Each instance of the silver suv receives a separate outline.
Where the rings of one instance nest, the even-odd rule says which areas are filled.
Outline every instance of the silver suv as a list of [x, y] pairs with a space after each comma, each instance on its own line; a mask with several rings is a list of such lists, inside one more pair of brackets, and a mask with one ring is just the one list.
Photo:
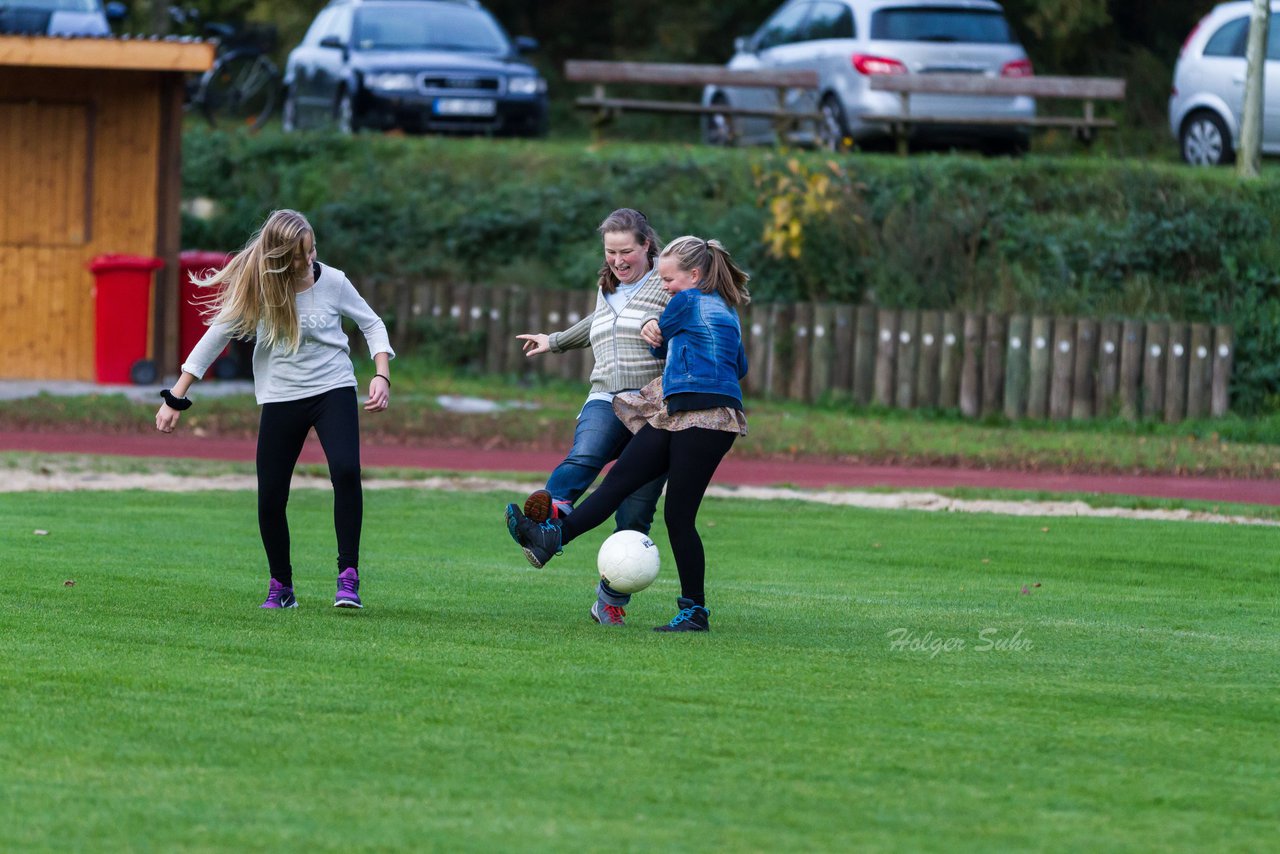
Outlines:
[[[998, 2], [984, 0], [788, 0], [749, 38], [739, 38], [729, 69], [807, 69], [819, 73], [818, 91], [791, 90], [787, 96], [787, 109], [822, 112], [826, 119], [816, 138], [802, 133], [792, 141], [826, 144], [886, 142], [891, 134], [886, 124], [860, 121], [863, 114], [897, 114], [901, 103], [896, 93], [872, 91], [867, 80], [875, 74], [965, 73], [990, 76], [1030, 76], [1033, 66], [1010, 28]], [[1023, 97], [981, 97], [919, 94], [912, 99], [912, 110], [941, 115], [1032, 118], [1035, 114], [1035, 99]], [[1029, 130], [1023, 126], [957, 125], [920, 126], [913, 133], [913, 141], [1021, 150], [1027, 147]], [[704, 139], [710, 143], [746, 142], [767, 143], [776, 140], [773, 125], [766, 119], [738, 119], [715, 113], [704, 124]], [[712, 86], [704, 91], [703, 104], [772, 108], [776, 97], [771, 90]]]
[[[1245, 56], [1252, 2], [1244, 0], [1219, 4], [1197, 24], [1185, 41], [1175, 68], [1169, 106], [1170, 130], [1178, 141], [1183, 160], [1194, 165], [1217, 165], [1231, 162], [1234, 158], [1240, 130], [1247, 62]], [[1265, 153], [1280, 154], [1280, 14], [1280, 3], [1273, 3], [1265, 66], [1263, 135], [1262, 148]]]

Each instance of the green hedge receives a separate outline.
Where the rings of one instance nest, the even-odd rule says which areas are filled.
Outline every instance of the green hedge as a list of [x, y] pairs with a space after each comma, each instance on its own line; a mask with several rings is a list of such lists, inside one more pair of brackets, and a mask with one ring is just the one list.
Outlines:
[[184, 215], [184, 243], [191, 248], [235, 249], [273, 207], [296, 207], [312, 217], [322, 256], [360, 282], [435, 279], [582, 288], [592, 281], [601, 258], [595, 226], [611, 208], [624, 205], [644, 209], [665, 239], [685, 232], [719, 237], [752, 274], [757, 299], [872, 300], [887, 307], [958, 308], [1224, 322], [1235, 326], [1238, 342], [1233, 401], [1242, 412], [1280, 410], [1280, 247], [1274, 238], [1280, 218], [1280, 180], [1240, 182], [1229, 171], [1096, 158], [987, 159], [941, 155], [908, 158], [699, 147], [391, 137], [225, 133], [193, 128], [184, 137], [184, 198], [206, 197], [216, 202], [212, 216]]

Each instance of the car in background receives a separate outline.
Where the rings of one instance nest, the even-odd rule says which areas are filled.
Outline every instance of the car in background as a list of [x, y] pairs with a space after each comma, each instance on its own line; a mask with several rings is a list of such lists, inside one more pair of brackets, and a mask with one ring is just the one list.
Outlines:
[[301, 43], [289, 54], [284, 75], [283, 127], [287, 131], [316, 126], [335, 126], [346, 133], [364, 129], [529, 136], [545, 135], [548, 117], [546, 80], [518, 55], [537, 49], [536, 41], [526, 38], [511, 39], [490, 13], [474, 0], [332, 0], [315, 18]]
[[111, 34], [109, 22], [122, 20], [128, 12], [124, 4], [117, 2], [103, 3], [99, 0], [18, 0], [14, 2], [0, 1], [0, 34], [13, 35], [70, 36], [106, 36]]
[[[1171, 132], [1178, 142], [1182, 159], [1192, 165], [1220, 165], [1233, 161], [1240, 133], [1247, 65], [1246, 50], [1252, 2], [1221, 3], [1199, 21], [1185, 40], [1175, 67], [1169, 103], [1169, 121]], [[1269, 154], [1280, 154], [1280, 14], [1280, 3], [1273, 3], [1265, 66], [1262, 151]]]
[[[1009, 25], [999, 4], [988, 0], [791, 0], [777, 9], [752, 36], [738, 39], [729, 69], [796, 69], [817, 71], [820, 85], [817, 91], [790, 90], [785, 106], [799, 112], [821, 112], [825, 119], [814, 138], [797, 137], [795, 141], [839, 147], [889, 141], [892, 133], [885, 123], [861, 121], [863, 114], [898, 114], [902, 106], [896, 93], [872, 91], [868, 80], [875, 75], [940, 73], [1016, 77], [1033, 75], [1032, 64]], [[1022, 151], [1028, 147], [1030, 129], [1023, 126], [989, 126], [959, 123], [916, 127], [911, 138], [914, 143], [974, 146], [988, 149]], [[1035, 116], [1033, 98], [938, 95], [915, 95], [911, 110], [935, 115], [984, 116], [1003, 119]], [[710, 143], [744, 142], [767, 143], [777, 141], [771, 121], [712, 114], [704, 122], [704, 140]], [[776, 96], [769, 90], [708, 86], [702, 104], [775, 108]]]

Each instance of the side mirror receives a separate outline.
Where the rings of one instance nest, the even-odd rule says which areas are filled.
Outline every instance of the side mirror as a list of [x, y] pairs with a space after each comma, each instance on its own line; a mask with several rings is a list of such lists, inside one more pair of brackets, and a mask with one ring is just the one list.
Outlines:
[[517, 53], [531, 53], [537, 51], [540, 45], [537, 39], [529, 36], [519, 36], [514, 39], [514, 46]]
[[127, 8], [123, 2], [109, 2], [105, 4], [104, 11], [106, 17], [108, 21], [115, 22], [123, 20], [127, 15]]
[[320, 47], [342, 50], [346, 50], [346, 45], [336, 36], [331, 35], [323, 38], [319, 43]]
[[750, 48], [750, 41], [748, 37], [744, 36], [739, 36], [734, 39], [734, 48], [735, 52], [740, 53], [749, 52]]

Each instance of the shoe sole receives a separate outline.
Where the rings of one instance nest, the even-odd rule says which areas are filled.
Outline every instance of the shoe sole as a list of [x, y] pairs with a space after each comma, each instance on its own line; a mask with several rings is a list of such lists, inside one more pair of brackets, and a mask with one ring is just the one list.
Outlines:
[[538, 559], [530, 548], [522, 546], [522, 549], [529, 563], [535, 568], [544, 568], [544, 563]]
[[294, 603], [287, 605], [282, 605], [276, 608], [268, 608], [264, 606], [260, 606], [260, 609], [267, 610], [280, 610], [300, 607], [296, 601]]
[[340, 600], [336, 600], [333, 607], [344, 608], [355, 608], [359, 609], [363, 607], [362, 603], [347, 599]]
[[541, 524], [551, 517], [553, 502], [551, 494], [546, 489], [539, 489], [530, 494], [523, 505], [523, 515], [535, 522]]

